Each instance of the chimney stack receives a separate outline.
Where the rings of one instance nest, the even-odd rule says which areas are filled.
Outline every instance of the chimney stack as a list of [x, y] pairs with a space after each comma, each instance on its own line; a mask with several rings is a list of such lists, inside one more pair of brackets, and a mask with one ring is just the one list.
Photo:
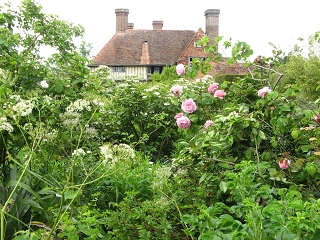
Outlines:
[[159, 20], [155, 20], [152, 22], [153, 26], [153, 30], [162, 30], [163, 25], [163, 21]]
[[128, 23], [128, 29], [133, 29], [134, 27], [134, 23]]
[[206, 30], [206, 33], [209, 38], [210, 39], [209, 44], [212, 45], [215, 43], [214, 40], [214, 38], [219, 36], [219, 18], [220, 10], [218, 9], [209, 9], [205, 11]]
[[116, 17], [116, 32], [122, 31], [126, 31], [128, 28], [128, 19], [129, 9], [125, 9], [121, 8], [122, 9], [115, 9]]

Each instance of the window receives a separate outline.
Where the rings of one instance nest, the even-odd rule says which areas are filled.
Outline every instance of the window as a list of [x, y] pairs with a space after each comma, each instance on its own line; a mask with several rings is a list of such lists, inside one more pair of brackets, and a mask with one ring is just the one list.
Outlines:
[[126, 72], [126, 67], [122, 66], [114, 66], [116, 67], [112, 67], [112, 71], [115, 72]]

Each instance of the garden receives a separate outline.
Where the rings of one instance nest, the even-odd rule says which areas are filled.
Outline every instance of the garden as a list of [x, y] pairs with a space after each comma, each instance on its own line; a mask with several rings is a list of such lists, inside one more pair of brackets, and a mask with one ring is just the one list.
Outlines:
[[[318, 91], [320, 84], [320, 31], [309, 37], [309, 46], [302, 48], [297, 45], [290, 53], [284, 53], [275, 46], [270, 57], [258, 56], [252, 61], [253, 52], [247, 43], [226, 41], [221, 36], [214, 40], [222, 47], [232, 51], [226, 64], [239, 64], [248, 70], [248, 75], [230, 76], [206, 76], [212, 61], [220, 62], [222, 55], [216, 54], [217, 45], [209, 45], [208, 36], [198, 42], [210, 56], [205, 60], [194, 59], [192, 71], [182, 64], [165, 68], [162, 74], [155, 74], [150, 81], [142, 81], [132, 76], [119, 81], [111, 77], [109, 68], [102, 66], [93, 71], [88, 68], [90, 45], [84, 42], [78, 47], [73, 40], [82, 36], [85, 30], [80, 26], [43, 13], [40, 6], [32, 0], [22, 0], [19, 10], [12, 10], [10, 4], [0, 6], [0, 206], [0, 240], [41, 239], [123, 239], [196, 240], [281, 240], [320, 239], [320, 117]], [[52, 47], [56, 52], [46, 59], [41, 55], [41, 46]], [[205, 76], [196, 78], [199, 71]]]

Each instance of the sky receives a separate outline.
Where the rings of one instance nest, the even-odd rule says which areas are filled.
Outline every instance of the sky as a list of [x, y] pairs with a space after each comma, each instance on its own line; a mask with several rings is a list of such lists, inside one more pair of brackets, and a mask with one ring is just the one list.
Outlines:
[[[69, 21], [83, 26], [85, 30], [83, 40], [88, 43], [91, 43], [93, 47], [91, 55], [95, 56], [112, 37], [115, 33], [116, 29], [116, 20], [115, 9], [120, 8], [129, 8], [128, 23], [134, 23], [134, 29], [146, 29], [153, 30], [152, 21], [157, 20], [163, 20], [163, 30], [192, 30], [196, 31], [200, 28], [205, 31], [205, 19], [204, 12], [208, 9], [220, 9], [219, 24], [219, 35], [228, 41], [231, 37], [233, 42], [242, 41], [250, 45], [254, 52], [254, 56], [262, 55], [267, 57], [272, 55], [272, 47], [268, 44], [271, 42], [281, 49], [286, 52], [293, 50], [293, 46], [297, 43], [297, 38], [301, 37], [306, 39], [317, 31], [320, 31], [319, 10], [320, 4], [319, 0], [291, 0], [287, 1], [283, 0], [271, 0], [267, 1], [251, 0], [198, 0], [194, 1], [162, 0], [155, 1], [147, 0], [36, 0], [36, 2], [42, 6], [45, 13], [58, 15], [60, 19]], [[13, 6], [19, 5], [20, 0], [10, 0]], [[0, 0], [1, 5], [8, 0]], [[228, 57], [228, 51], [223, 54]]]

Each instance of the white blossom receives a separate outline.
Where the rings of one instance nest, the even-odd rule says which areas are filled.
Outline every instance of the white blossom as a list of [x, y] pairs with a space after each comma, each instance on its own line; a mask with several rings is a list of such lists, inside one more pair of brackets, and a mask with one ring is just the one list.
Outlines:
[[44, 80], [40, 82], [40, 86], [43, 88], [45, 88], [45, 89], [49, 87], [48, 82], [47, 84], [46, 80]]
[[0, 120], [0, 130], [4, 130], [10, 132], [14, 131], [13, 130], [13, 129], [12, 125], [8, 122], [7, 121], [6, 117], [1, 117]]
[[18, 113], [18, 115], [22, 116], [26, 116], [30, 114], [31, 113], [34, 106], [33, 102], [29, 100], [20, 100], [20, 102], [19, 102], [15, 105], [14, 105], [12, 109], [16, 112]]

